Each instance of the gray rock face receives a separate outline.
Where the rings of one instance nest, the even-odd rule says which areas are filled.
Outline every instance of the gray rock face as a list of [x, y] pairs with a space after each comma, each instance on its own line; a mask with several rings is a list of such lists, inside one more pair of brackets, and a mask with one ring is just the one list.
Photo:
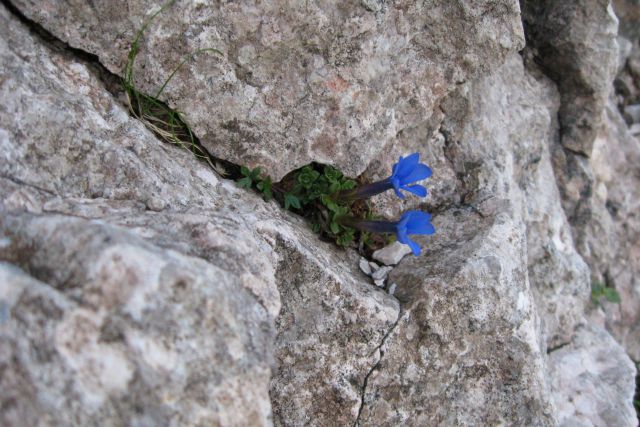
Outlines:
[[[559, 32], [550, 52], [564, 52], [577, 61], [564, 83], [547, 77], [554, 60], [540, 68], [532, 63], [532, 50], [522, 52], [518, 3], [500, 2], [433, 2], [422, 5], [368, 1], [317, 5], [225, 3], [214, 7], [184, 1], [160, 15], [145, 34], [138, 77], [140, 86], [151, 93], [187, 52], [204, 47], [222, 48], [225, 58], [201, 55], [180, 71], [165, 93], [168, 103], [183, 110], [207, 147], [224, 159], [267, 166], [277, 176], [311, 160], [331, 163], [369, 178], [385, 176], [398, 155], [417, 150], [434, 170], [428, 201], [412, 199], [402, 205], [386, 195], [373, 201], [376, 209], [390, 217], [409, 207], [432, 210], [437, 234], [417, 237], [424, 249], [422, 257], [406, 256], [393, 268], [361, 261], [359, 254], [318, 240], [304, 221], [226, 181], [186, 151], [161, 143], [121, 106], [92, 67], [69, 51], [53, 49], [0, 5], [0, 388], [0, 425], [495, 425], [635, 425], [632, 406], [634, 367], [626, 353], [639, 359], [638, 206], [640, 147], [612, 103], [595, 128], [566, 132], [569, 117], [595, 117], [609, 87], [611, 17], [602, 2], [583, 2], [585, 16], [577, 14], [576, 3], [544, 5], [543, 13], [524, 2], [526, 19], [543, 29], [554, 29], [562, 17], [570, 28]], [[94, 53], [111, 71], [120, 72], [135, 31], [159, 4], [93, 2], [87, 5], [19, 0], [15, 5], [63, 40]], [[622, 304], [603, 303], [602, 310], [589, 306], [590, 279], [616, 287]], [[373, 283], [367, 272], [386, 276], [387, 292]], [[570, 98], [583, 110], [567, 110]], [[584, 35], [585, 47], [577, 43], [576, 34]]]
[[[336, 251], [316, 239], [302, 221], [281, 214], [279, 209], [226, 183], [184, 151], [160, 143], [116, 103], [86, 66], [42, 47], [1, 8], [3, 77], [0, 94], [6, 101], [0, 123], [0, 145], [7, 161], [1, 163], [0, 257], [2, 276], [2, 365], [6, 368], [1, 385], [12, 393], [2, 394], [2, 425], [28, 425], [33, 414], [53, 424], [110, 424], [119, 419], [128, 424], [270, 425], [273, 407], [269, 395], [273, 373], [278, 371], [285, 383], [292, 360], [283, 354], [305, 357], [312, 351], [320, 364], [334, 358], [334, 376], [315, 374], [309, 376], [316, 390], [322, 385], [333, 392], [336, 403], [351, 397], [355, 409], [341, 408], [346, 417], [358, 410], [360, 388], [377, 343], [397, 316], [397, 305], [391, 297], [365, 284], [351, 264], [332, 253]], [[311, 321], [286, 324], [287, 315], [299, 317], [316, 303], [317, 321], [326, 326], [328, 343], [345, 339], [344, 330], [356, 329], [362, 340], [349, 340], [351, 352], [342, 352], [328, 345], [323, 356], [299, 334]], [[284, 281], [295, 273], [281, 265], [293, 252], [299, 253], [299, 277], [308, 288], [312, 270], [323, 273], [325, 288], [309, 287], [309, 297], [295, 302], [300, 290]], [[274, 407], [278, 416], [278, 395], [309, 413], [311, 400], [293, 391], [295, 383], [274, 391]], [[342, 368], [355, 357], [362, 360], [345, 372]], [[320, 309], [333, 300], [334, 314]], [[291, 298], [284, 306], [280, 296]], [[291, 349], [297, 335], [301, 342]]]
[[557, 83], [562, 99], [559, 112], [561, 131], [561, 139], [563, 147], [574, 152], [589, 156], [601, 119], [602, 111], [611, 88], [611, 82], [617, 70], [617, 39], [618, 21], [614, 13], [609, 0], [575, 0], [559, 2], [550, 1], [522, 0], [522, 5], [524, 22], [526, 27], [528, 40], [536, 50], [536, 55], [546, 71]]
[[579, 328], [571, 344], [551, 353], [549, 360], [549, 365], [553, 400], [556, 407], [560, 424], [564, 426], [637, 425], [636, 413], [631, 402], [618, 400], [616, 396], [633, 394], [635, 387], [634, 379], [636, 370], [634, 365], [625, 354], [624, 350], [605, 330], [595, 326]]
[[[457, 85], [499, 65], [507, 54], [524, 46], [517, 0], [451, 2], [442, 0], [419, 4], [412, 1], [385, 3], [352, 1], [315, 3], [278, 1], [259, 4], [245, 1], [212, 5], [182, 1], [158, 16], [145, 34], [136, 80], [146, 93], [155, 92], [184, 56], [200, 48], [218, 48], [225, 56], [202, 55], [186, 65], [169, 84], [162, 98], [184, 114], [206, 148], [215, 155], [238, 163], [263, 166], [277, 179], [312, 160], [336, 165], [352, 176], [358, 175], [399, 137], [430, 117], [441, 99]], [[122, 74], [132, 40], [145, 21], [163, 2], [128, 1], [123, 4], [108, 2], [63, 4], [56, 1], [19, 0], [14, 3], [28, 16], [71, 45], [96, 54], [112, 73]], [[384, 158], [387, 169], [396, 155]]]
[[589, 221], [580, 226], [579, 231], [578, 247], [591, 267], [594, 279], [616, 289], [621, 297], [620, 305], [605, 303], [604, 308], [607, 315], [607, 325], [634, 360], [640, 360], [640, 257], [640, 219], [638, 215], [640, 207], [640, 144], [637, 138], [631, 136], [623, 119], [615, 107], [611, 104], [606, 111], [606, 121], [595, 143], [592, 165], [595, 177], [595, 193], [590, 206], [592, 213]]

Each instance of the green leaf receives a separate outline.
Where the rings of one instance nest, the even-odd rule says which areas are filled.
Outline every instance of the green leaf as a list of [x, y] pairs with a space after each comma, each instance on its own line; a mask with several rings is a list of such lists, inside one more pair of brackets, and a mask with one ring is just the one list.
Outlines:
[[319, 223], [315, 222], [311, 224], [311, 226], [312, 230], [316, 233], [320, 233], [321, 229], [321, 225]]
[[345, 190], [349, 190], [355, 188], [357, 184], [356, 181], [350, 179], [346, 179], [348, 180], [343, 181], [341, 185], [341, 189]]
[[286, 193], [285, 196], [284, 201], [285, 205], [285, 209], [289, 209], [291, 207], [298, 209], [301, 209], [301, 206], [299, 198], [289, 193]]
[[332, 221], [330, 224], [330, 229], [333, 234], [338, 234], [340, 231], [340, 227], [336, 222]]
[[329, 187], [329, 193], [333, 194], [340, 190], [341, 186], [341, 185], [339, 182], [335, 181], [333, 183], [332, 181]]
[[334, 168], [329, 166], [325, 166], [324, 170], [324, 174], [329, 181], [332, 182], [337, 181], [342, 177], [342, 173], [341, 172]]
[[257, 181], [259, 178], [261, 172], [261, 168], [260, 167], [256, 167], [250, 172], [250, 176], [252, 179]]
[[250, 177], [246, 177], [239, 179], [237, 182], [238, 185], [242, 188], [250, 189], [252, 185], [252, 181]]
[[298, 181], [304, 188], [309, 189], [320, 175], [317, 171], [306, 165], [300, 172], [298, 176]]
[[348, 246], [353, 240], [353, 236], [347, 235], [340, 235], [336, 241], [337, 244], [344, 247]]
[[619, 294], [614, 288], [606, 287], [603, 290], [603, 295], [607, 301], [618, 304], [622, 301]]
[[355, 230], [351, 228], [346, 227], [344, 232], [336, 239], [336, 243], [341, 246], [347, 246], [353, 242]]
[[240, 170], [242, 175], [246, 177], [249, 177], [251, 173], [249, 169], [247, 167], [243, 166], [241, 166], [241, 170]]
[[333, 200], [329, 195], [322, 195], [320, 198], [322, 203], [332, 212], [336, 212], [339, 208], [339, 207]]

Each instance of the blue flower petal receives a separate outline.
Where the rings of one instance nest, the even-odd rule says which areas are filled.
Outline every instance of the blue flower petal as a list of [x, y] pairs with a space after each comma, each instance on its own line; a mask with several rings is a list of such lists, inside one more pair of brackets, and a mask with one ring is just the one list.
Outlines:
[[435, 227], [431, 223], [427, 222], [417, 223], [410, 224], [407, 228], [407, 234], [415, 234], [430, 235], [435, 233]]
[[398, 230], [405, 230], [404, 233], [406, 234], [407, 225], [410, 220], [411, 222], [411, 220], [413, 216], [417, 211], [407, 211], [402, 215], [400, 220], [398, 221], [397, 226]]
[[412, 240], [407, 238], [407, 240], [406, 245], [407, 243], [410, 247], [414, 255], [416, 256], [420, 255], [421, 251], [421, 249], [419, 245], [415, 242]]
[[401, 187], [401, 188], [414, 194], [420, 197], [424, 197], [428, 194], [426, 188], [420, 185], [414, 185], [412, 186], [405, 186]]
[[422, 180], [428, 178], [432, 175], [432, 170], [427, 165], [423, 164], [417, 164], [411, 173], [407, 176], [402, 178], [403, 184], [408, 184]]
[[402, 243], [407, 244], [409, 243], [407, 243], [409, 239], [407, 235], [406, 227], [398, 227], [396, 237], [398, 241]]
[[399, 160], [395, 175], [400, 178], [403, 178], [411, 174], [414, 169], [419, 161], [419, 153], [414, 153], [406, 157]]

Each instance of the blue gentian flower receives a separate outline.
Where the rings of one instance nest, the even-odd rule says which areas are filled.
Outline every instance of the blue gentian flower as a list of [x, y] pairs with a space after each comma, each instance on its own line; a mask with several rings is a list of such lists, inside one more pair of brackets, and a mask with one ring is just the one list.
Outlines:
[[424, 235], [430, 235], [435, 233], [435, 227], [430, 223], [431, 215], [426, 212], [413, 210], [405, 213], [401, 216], [400, 221], [394, 222], [375, 220], [362, 220], [351, 217], [343, 217], [340, 221], [343, 225], [356, 228], [365, 231], [380, 233], [395, 233], [398, 241], [409, 246], [412, 250], [413, 254], [417, 256], [421, 253], [421, 247], [407, 236], [411, 234]]
[[369, 184], [364, 185], [351, 190], [344, 190], [337, 195], [337, 199], [343, 201], [352, 201], [358, 199], [365, 199], [381, 193], [393, 188], [397, 196], [404, 200], [405, 196], [399, 190], [404, 190], [414, 194], [420, 197], [425, 197], [427, 193], [426, 187], [414, 183], [432, 176], [432, 170], [425, 164], [419, 163], [419, 153], [413, 153], [405, 158], [400, 157], [398, 162], [393, 167], [392, 174], [389, 178]]
[[435, 234], [435, 227], [430, 223], [431, 217], [430, 213], [419, 211], [408, 211], [402, 215], [401, 219], [396, 225], [396, 230], [397, 240], [402, 243], [409, 245], [412, 250], [413, 254], [417, 256], [421, 253], [421, 249], [419, 245], [408, 237], [409, 234], [428, 235]]
[[419, 153], [414, 153], [404, 158], [400, 155], [398, 163], [393, 166], [392, 175], [388, 179], [393, 187], [396, 194], [399, 198], [404, 199], [404, 195], [400, 191], [400, 189], [410, 192], [420, 197], [426, 197], [427, 191], [425, 187], [421, 185], [409, 185], [427, 178], [432, 175], [432, 171], [427, 165], [419, 163]]

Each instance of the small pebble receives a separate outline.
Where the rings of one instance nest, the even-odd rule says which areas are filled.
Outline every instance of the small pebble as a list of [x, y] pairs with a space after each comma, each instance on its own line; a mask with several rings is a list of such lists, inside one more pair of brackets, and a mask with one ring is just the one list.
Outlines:
[[629, 130], [632, 135], [640, 135], [640, 123], [636, 123], [631, 126]]
[[368, 261], [363, 257], [361, 257], [359, 262], [359, 266], [363, 273], [364, 273], [369, 276], [371, 276], [372, 272], [371, 267]]
[[370, 266], [373, 272], [377, 271], [380, 267], [380, 266], [374, 262], [369, 262]]
[[394, 284], [391, 284], [388, 290], [388, 294], [393, 295], [397, 287], [396, 283], [392, 283]]
[[411, 253], [411, 250], [409, 246], [396, 241], [393, 243], [383, 248], [378, 250], [373, 253], [373, 258], [383, 264], [388, 265], [394, 265], [400, 262], [403, 257]]
[[372, 274], [372, 278], [375, 280], [380, 280], [380, 279], [384, 280], [387, 276], [389, 272], [393, 268], [385, 266], [380, 268]]
[[385, 279], [376, 279], [378, 280], [374, 280], [375, 285], [382, 288], [385, 284]]
[[146, 202], [146, 206], [149, 210], [159, 212], [165, 209], [167, 205], [165, 201], [157, 197], [150, 197]]

